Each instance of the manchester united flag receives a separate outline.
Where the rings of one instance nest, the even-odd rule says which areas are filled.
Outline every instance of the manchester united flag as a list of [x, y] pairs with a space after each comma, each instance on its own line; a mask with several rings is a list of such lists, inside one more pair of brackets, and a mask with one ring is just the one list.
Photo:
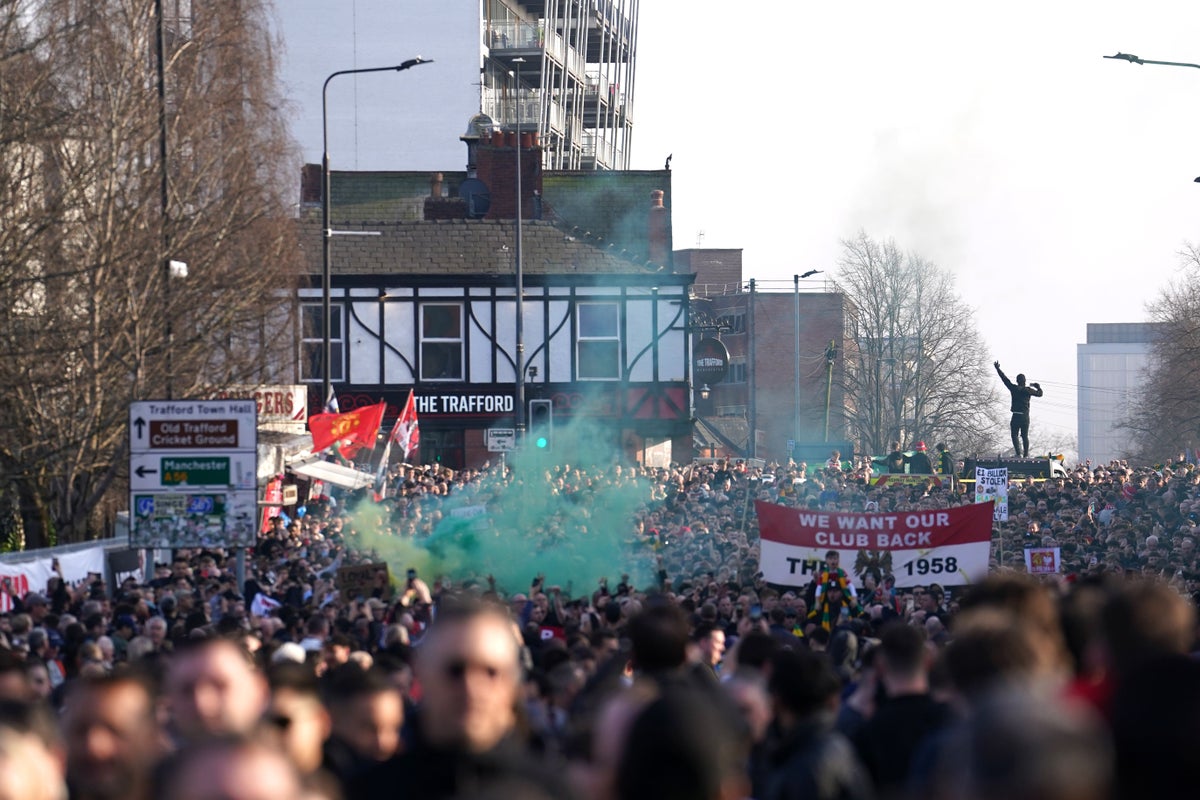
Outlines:
[[320, 451], [339, 443], [341, 452], [347, 458], [352, 458], [361, 447], [373, 447], [381, 424], [386, 405], [382, 402], [377, 404], [338, 414], [317, 414], [310, 417], [309, 426], [313, 439], [313, 451]]

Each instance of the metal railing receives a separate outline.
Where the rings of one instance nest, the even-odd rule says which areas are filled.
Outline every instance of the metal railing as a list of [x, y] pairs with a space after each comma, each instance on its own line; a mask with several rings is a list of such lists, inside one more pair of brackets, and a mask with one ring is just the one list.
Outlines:
[[503, 128], [513, 126], [519, 121], [523, 128], [537, 129], [541, 122], [542, 114], [542, 90], [523, 90], [515, 99], [510, 92], [504, 92], [493, 89], [484, 89], [481, 109]]
[[544, 27], [540, 22], [536, 24], [515, 21], [504, 23], [492, 23], [485, 32], [485, 41], [488, 47], [494, 50], [505, 50], [514, 49], [525, 50], [542, 48], [545, 42]]
[[[691, 298], [737, 295], [749, 293], [749, 279], [741, 282], [733, 283], [694, 283], [691, 288]], [[793, 293], [797, 287], [792, 279], [755, 280], [755, 290], [759, 293]], [[836, 293], [836, 287], [831, 280], [824, 279], [805, 279], [800, 281], [799, 288], [800, 292], [826, 293]]]

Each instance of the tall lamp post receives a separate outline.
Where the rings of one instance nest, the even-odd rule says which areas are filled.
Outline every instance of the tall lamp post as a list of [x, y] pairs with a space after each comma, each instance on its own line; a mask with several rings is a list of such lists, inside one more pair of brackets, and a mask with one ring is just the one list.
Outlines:
[[[1143, 59], [1135, 55], [1119, 52], [1111, 56], [1103, 56], [1107, 59], [1125, 60], [1131, 63], [1140, 65], [1149, 64], [1183, 67], [1200, 69], [1200, 64], [1187, 62], [1177, 62]], [[1193, 182], [1200, 183], [1200, 177], [1196, 177]]]
[[521, 84], [520, 71], [524, 58], [518, 57], [513, 59], [516, 71], [509, 74], [515, 76], [514, 105], [515, 113], [514, 120], [516, 139], [516, 174], [515, 265], [515, 334], [516, 338], [515, 415], [516, 437], [522, 445], [526, 428], [524, 357], [523, 290], [522, 213], [523, 209], [521, 155], [521, 111], [520, 92]]
[[1119, 52], [1111, 56], [1104, 56], [1104, 58], [1109, 59], [1125, 60], [1138, 65], [1150, 64], [1196, 68], [1200, 70], [1200, 64], [1184, 62], [1176, 62], [1142, 59], [1134, 55]]
[[353, 69], [337, 71], [329, 75], [324, 82], [322, 93], [322, 124], [323, 144], [322, 167], [322, 225], [323, 247], [322, 290], [323, 397], [321, 402], [328, 404], [332, 396], [331, 373], [332, 364], [331, 309], [331, 242], [334, 232], [331, 227], [330, 168], [327, 123], [327, 100], [329, 83], [337, 76], [392, 71], [400, 72], [424, 63], [432, 63], [432, 59], [424, 59], [419, 56], [395, 66]]

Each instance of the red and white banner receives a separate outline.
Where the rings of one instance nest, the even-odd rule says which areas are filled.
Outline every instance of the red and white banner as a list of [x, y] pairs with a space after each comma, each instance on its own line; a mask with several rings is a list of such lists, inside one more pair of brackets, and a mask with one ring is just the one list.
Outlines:
[[266, 486], [264, 494], [264, 504], [260, 526], [260, 533], [267, 533], [271, 527], [271, 520], [282, 513], [283, 483], [282, 478], [277, 477], [269, 480]]
[[853, 513], [801, 509], [755, 501], [760, 529], [760, 568], [767, 582], [790, 586], [805, 586], [822, 570], [826, 553], [832, 549], [840, 554], [840, 565], [858, 584], [859, 564], [868, 564], [895, 576], [897, 587], [911, 587], [936, 582], [944, 586], [971, 584], [985, 577], [988, 571], [993, 511], [990, 502], [946, 509], [888, 513]]
[[1041, 548], [1025, 548], [1024, 553], [1027, 572], [1032, 575], [1057, 574], [1061, 571], [1061, 556], [1059, 547], [1045, 547]]

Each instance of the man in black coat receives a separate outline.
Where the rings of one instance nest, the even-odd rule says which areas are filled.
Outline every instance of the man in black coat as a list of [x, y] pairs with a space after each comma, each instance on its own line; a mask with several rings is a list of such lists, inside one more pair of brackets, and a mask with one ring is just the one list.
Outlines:
[[767, 776], [760, 800], [856, 800], [873, 797], [870, 780], [849, 741], [835, 731], [834, 725], [841, 685], [830, 661], [824, 654], [801, 649], [780, 651], [773, 660], [769, 689], [775, 712], [775, 728], [776, 742], [767, 758]]
[[416, 711], [411, 738], [401, 753], [354, 780], [346, 796], [356, 798], [420, 797], [426, 800], [479, 795], [485, 792], [519, 793], [523, 787], [550, 798], [569, 797], [567, 786], [545, 766], [533, 760], [525, 742], [517, 734], [517, 710], [521, 684], [520, 647], [512, 622], [496, 607], [473, 604], [445, 604], [416, 652], [415, 674], [422, 688], [422, 700]]
[[1010, 428], [1013, 445], [1018, 458], [1029, 456], [1029, 447], [1030, 397], [1043, 397], [1043, 391], [1038, 383], [1034, 382], [1026, 386], [1026, 378], [1024, 374], [1017, 374], [1015, 385], [1000, 368], [1000, 363], [997, 359], [993, 365], [1011, 395], [1011, 414]]
[[926, 736], [942, 729], [950, 720], [950, 710], [930, 696], [928, 674], [930, 658], [924, 629], [896, 621], [884, 628], [876, 658], [877, 675], [885, 690], [886, 699], [859, 731], [855, 739], [855, 745], [880, 794], [886, 796], [902, 791], [906, 785], [914, 756]]

